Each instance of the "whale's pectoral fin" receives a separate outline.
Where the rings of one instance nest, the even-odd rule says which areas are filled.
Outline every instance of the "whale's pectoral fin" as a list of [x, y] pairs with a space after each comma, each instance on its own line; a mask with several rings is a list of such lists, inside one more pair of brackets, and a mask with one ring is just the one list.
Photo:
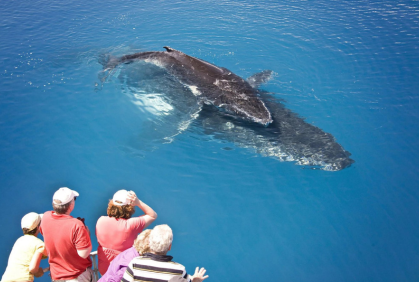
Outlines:
[[261, 84], [266, 83], [272, 76], [273, 72], [270, 70], [264, 70], [264, 71], [257, 73], [247, 78], [247, 82], [254, 88], [258, 88]]

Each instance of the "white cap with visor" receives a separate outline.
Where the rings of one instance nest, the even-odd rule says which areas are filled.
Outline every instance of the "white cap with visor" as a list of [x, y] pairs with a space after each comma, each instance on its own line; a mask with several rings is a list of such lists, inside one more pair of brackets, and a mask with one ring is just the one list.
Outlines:
[[126, 205], [130, 204], [129, 203], [128, 195], [130, 193], [126, 190], [120, 190], [116, 192], [113, 197], [113, 204], [120, 206]]
[[66, 187], [62, 187], [55, 192], [53, 196], [53, 202], [56, 204], [60, 205], [64, 205], [68, 203], [72, 200], [79, 196], [79, 193]]
[[26, 228], [30, 231], [34, 229], [38, 226], [41, 221], [43, 215], [42, 214], [38, 214], [34, 212], [30, 212], [23, 217], [21, 221], [21, 229]]

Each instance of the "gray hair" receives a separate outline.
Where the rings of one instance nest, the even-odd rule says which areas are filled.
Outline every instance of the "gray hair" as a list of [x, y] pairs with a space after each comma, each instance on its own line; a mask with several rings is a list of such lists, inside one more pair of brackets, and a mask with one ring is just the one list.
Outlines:
[[172, 230], [168, 225], [164, 224], [163, 225], [159, 225], [154, 227], [150, 234], [149, 239], [149, 246], [151, 251], [157, 254], [165, 254], [168, 252], [173, 240], [173, 235]]
[[53, 206], [54, 211], [58, 214], [65, 214], [68, 210], [69, 209], [71, 204], [73, 201], [72, 199], [69, 203], [65, 204], [62, 205], [60, 200], [53, 200], [52, 206]]

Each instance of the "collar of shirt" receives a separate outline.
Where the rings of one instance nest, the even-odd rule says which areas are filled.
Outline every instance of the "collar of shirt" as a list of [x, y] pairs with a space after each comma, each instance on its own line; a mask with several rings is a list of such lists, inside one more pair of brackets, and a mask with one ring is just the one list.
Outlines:
[[143, 257], [146, 257], [156, 261], [167, 262], [172, 260], [174, 258], [171, 256], [163, 255], [159, 255], [150, 253], [147, 253], [143, 254]]

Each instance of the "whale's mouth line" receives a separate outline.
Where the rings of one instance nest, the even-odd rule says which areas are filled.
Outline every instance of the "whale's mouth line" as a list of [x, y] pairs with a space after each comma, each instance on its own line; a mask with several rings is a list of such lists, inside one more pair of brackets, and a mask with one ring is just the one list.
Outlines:
[[244, 114], [244, 118], [248, 119], [249, 120], [260, 124], [266, 127], [267, 126], [273, 122], [273, 121], [270, 115], [269, 114], [269, 119], [267, 120], [263, 118], [260, 118], [249, 115], [247, 112], [242, 109], [237, 109], [242, 113]]

